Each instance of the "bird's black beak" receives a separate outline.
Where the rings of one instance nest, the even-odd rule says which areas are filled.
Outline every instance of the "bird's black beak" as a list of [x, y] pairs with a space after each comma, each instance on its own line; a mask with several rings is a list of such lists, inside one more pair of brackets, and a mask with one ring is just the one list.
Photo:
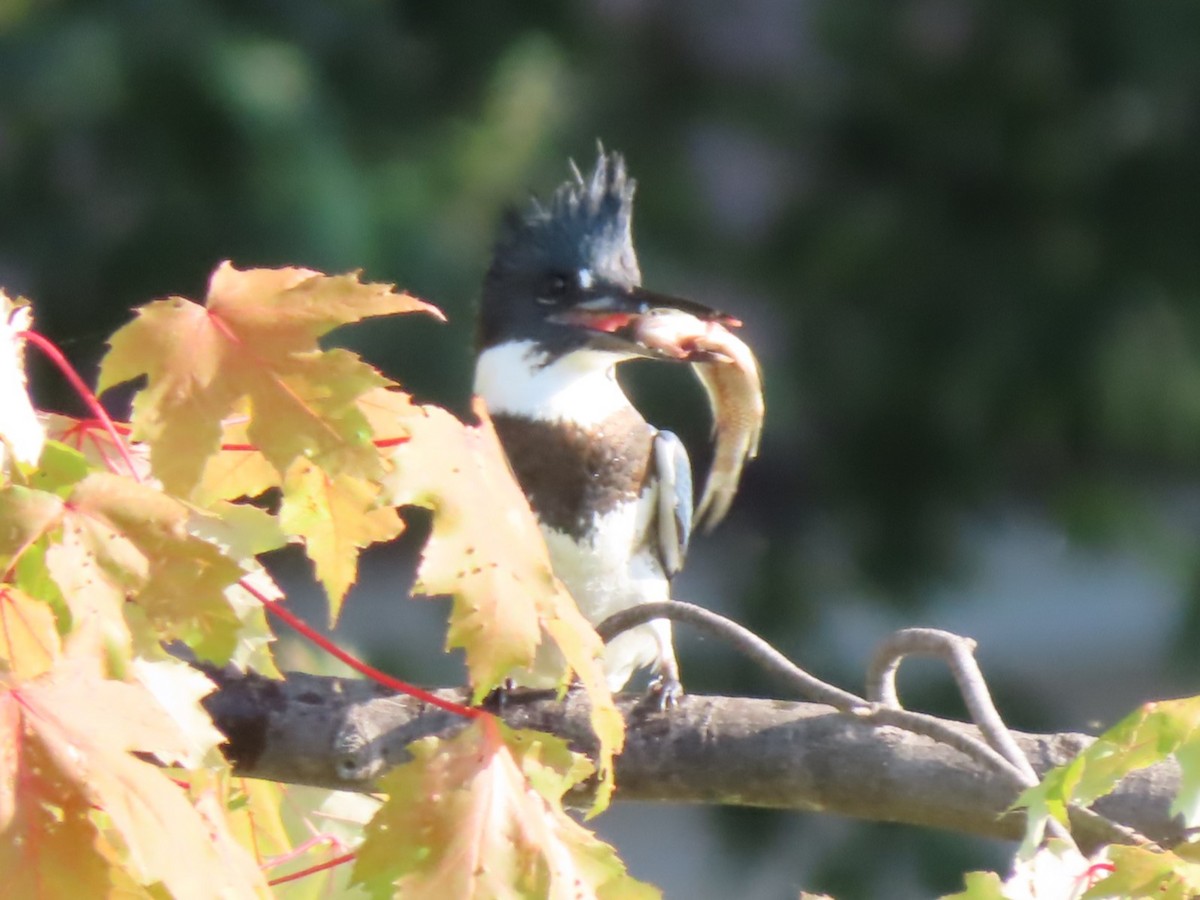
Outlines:
[[591, 290], [569, 307], [548, 316], [549, 321], [596, 333], [592, 343], [600, 348], [658, 359], [700, 361], [694, 352], [686, 353], [677, 347], [651, 337], [661, 331], [660, 324], [669, 320], [693, 323], [683, 327], [704, 328], [709, 322], [733, 328], [742, 325], [738, 319], [694, 301], [655, 292], [640, 287], [624, 288], [607, 287]]

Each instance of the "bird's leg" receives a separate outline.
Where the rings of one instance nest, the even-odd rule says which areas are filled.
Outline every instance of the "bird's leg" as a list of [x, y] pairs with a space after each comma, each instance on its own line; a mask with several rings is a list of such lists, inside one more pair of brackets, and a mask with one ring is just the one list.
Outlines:
[[656, 676], [652, 681], [649, 688], [651, 696], [656, 697], [659, 709], [664, 710], [675, 707], [683, 695], [678, 663], [675, 656], [673, 645], [670, 619], [657, 619], [649, 623], [658, 645], [659, 655], [655, 666]]
[[501, 684], [488, 693], [480, 703], [480, 707], [493, 711], [498, 715], [502, 715], [504, 711], [510, 696], [517, 686], [511, 677], [506, 677]]

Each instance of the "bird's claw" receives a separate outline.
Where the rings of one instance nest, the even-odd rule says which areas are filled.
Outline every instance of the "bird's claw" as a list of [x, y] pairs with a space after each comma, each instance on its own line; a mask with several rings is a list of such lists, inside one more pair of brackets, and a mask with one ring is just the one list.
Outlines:
[[516, 687], [514, 680], [506, 677], [503, 682], [486, 695], [480, 704], [482, 708], [492, 710], [498, 715], [502, 715], [508, 703], [509, 697]]
[[676, 677], [668, 677], [660, 676], [650, 683], [648, 694], [648, 699], [653, 700], [661, 712], [677, 707], [684, 692], [680, 680]]

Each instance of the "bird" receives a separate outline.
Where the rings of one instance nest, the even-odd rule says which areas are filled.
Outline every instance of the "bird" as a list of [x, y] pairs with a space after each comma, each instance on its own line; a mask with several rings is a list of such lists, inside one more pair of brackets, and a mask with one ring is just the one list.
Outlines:
[[[692, 471], [687, 451], [678, 436], [647, 423], [618, 383], [615, 367], [635, 358], [671, 359], [637, 342], [626, 326], [651, 311], [680, 310], [703, 320], [719, 320], [724, 314], [689, 300], [645, 290], [632, 238], [632, 208], [636, 182], [628, 175], [623, 155], [600, 148], [594, 169], [586, 178], [572, 161], [571, 175], [544, 204], [534, 196], [524, 210], [510, 209], [503, 218], [483, 285], [477, 329], [474, 392], [484, 401], [510, 465], [538, 521], [554, 571], [593, 626], [612, 614], [642, 603], [671, 600], [671, 581], [683, 567], [693, 527]], [[605, 648], [604, 670], [610, 690], [620, 691], [638, 670], [652, 669], [650, 688], [663, 708], [676, 704], [683, 693], [669, 619], [657, 619], [618, 634]], [[517, 685], [548, 688], [558, 680], [563, 664], [552, 650], [541, 650], [531, 669], [512, 678]]]

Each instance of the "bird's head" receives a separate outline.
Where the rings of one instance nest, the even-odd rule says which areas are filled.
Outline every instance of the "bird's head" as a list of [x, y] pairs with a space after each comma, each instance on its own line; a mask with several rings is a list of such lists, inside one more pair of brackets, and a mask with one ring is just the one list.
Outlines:
[[510, 341], [533, 341], [548, 362], [579, 349], [607, 351], [618, 357], [677, 358], [640, 344], [633, 336], [637, 319], [655, 311], [681, 310], [706, 321], [733, 322], [729, 317], [697, 303], [645, 290], [632, 240], [632, 210], [635, 182], [628, 177], [622, 155], [600, 151], [593, 173], [586, 177], [572, 164], [572, 178], [558, 187], [547, 205], [534, 198], [525, 212], [511, 211], [505, 217], [484, 284], [478, 335], [479, 351]]

